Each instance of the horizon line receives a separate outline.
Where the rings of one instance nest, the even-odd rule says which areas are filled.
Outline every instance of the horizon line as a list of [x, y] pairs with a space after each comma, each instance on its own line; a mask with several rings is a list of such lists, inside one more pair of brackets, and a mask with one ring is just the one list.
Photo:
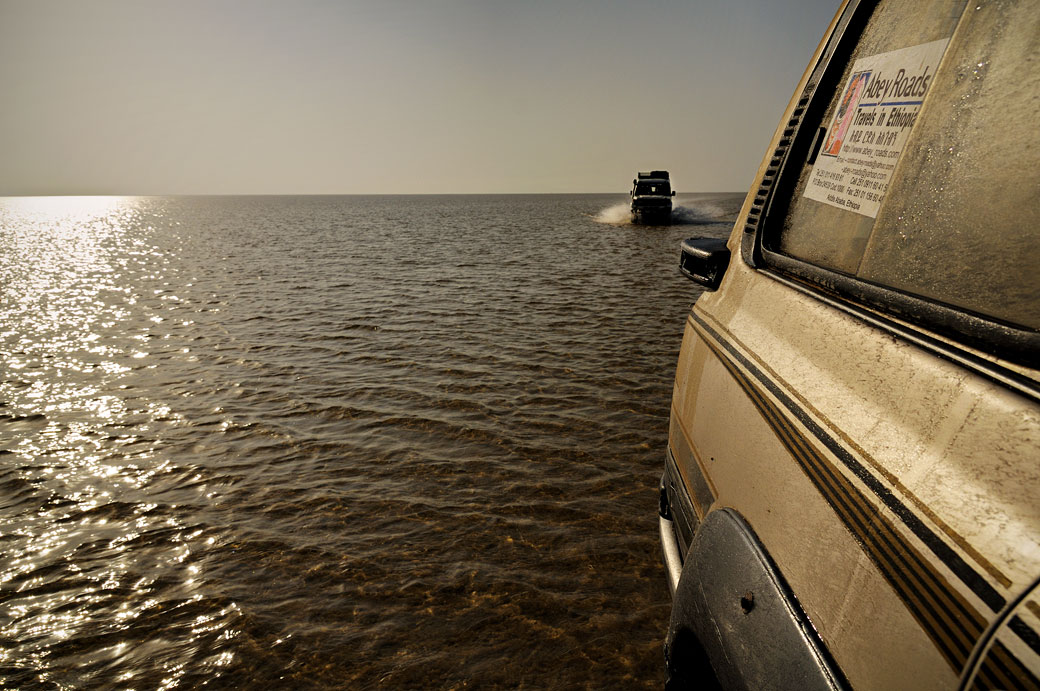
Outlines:
[[[0, 193], [0, 198], [51, 197], [299, 197], [372, 196], [395, 197], [422, 196], [510, 196], [533, 195], [611, 195], [628, 196], [629, 191], [583, 191], [581, 192], [420, 192], [398, 193], [368, 193], [324, 192], [320, 193], [300, 192], [273, 193], [269, 192], [256, 193], [248, 192], [206, 193], [115, 193], [111, 192], [101, 193], [80, 192], [58, 193], [26, 193], [18, 194]], [[687, 194], [736, 194], [745, 192], [734, 190], [700, 190], [698, 191], [676, 192], [676, 196]]]

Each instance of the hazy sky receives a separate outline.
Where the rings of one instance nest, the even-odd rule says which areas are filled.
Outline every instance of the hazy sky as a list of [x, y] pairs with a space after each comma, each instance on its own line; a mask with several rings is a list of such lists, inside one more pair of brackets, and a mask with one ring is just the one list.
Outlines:
[[836, 0], [319, 0], [0, 0], [0, 194], [446, 193], [457, 192], [626, 192], [637, 169], [669, 168], [678, 191], [745, 191], [799, 76], [839, 4]]

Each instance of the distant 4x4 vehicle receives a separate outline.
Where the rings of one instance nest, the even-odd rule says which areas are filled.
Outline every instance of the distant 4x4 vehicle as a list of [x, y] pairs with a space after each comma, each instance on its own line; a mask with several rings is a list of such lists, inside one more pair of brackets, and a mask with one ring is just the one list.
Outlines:
[[672, 197], [676, 194], [671, 188], [670, 177], [668, 171], [657, 170], [646, 172], [638, 172], [631, 191], [631, 212], [634, 223], [669, 223], [672, 210]]
[[1040, 104], [1040, 1], [849, 0], [843, 4], [796, 88], [728, 241], [688, 240], [683, 244], [680, 270], [705, 288], [687, 318], [674, 386], [666, 467], [661, 486], [660, 532], [674, 602], [665, 649], [672, 687], [817, 689], [1039, 688], [1040, 671], [1040, 151], [1036, 125]]

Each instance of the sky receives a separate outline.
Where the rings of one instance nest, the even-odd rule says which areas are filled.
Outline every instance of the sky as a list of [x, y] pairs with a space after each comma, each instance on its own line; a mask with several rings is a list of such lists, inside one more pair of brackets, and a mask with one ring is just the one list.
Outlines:
[[840, 0], [168, 0], [0, 0], [0, 196], [66, 194], [379, 194], [627, 192], [636, 170], [670, 169], [675, 189], [681, 192], [746, 191], [797, 82]]

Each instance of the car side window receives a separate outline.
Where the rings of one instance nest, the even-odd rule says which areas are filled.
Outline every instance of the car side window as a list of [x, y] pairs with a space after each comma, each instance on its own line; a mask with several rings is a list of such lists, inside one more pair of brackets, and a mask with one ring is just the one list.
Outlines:
[[829, 101], [801, 124], [802, 148], [795, 147], [780, 174], [779, 189], [761, 230], [765, 262], [831, 288], [830, 274], [891, 292], [893, 296], [909, 296], [1005, 325], [1034, 332], [1040, 330], [1040, 182], [1040, 151], [1033, 123], [1040, 104], [1040, 75], [1023, 56], [1040, 55], [1040, 15], [1026, 3], [920, 3], [915, 0], [882, 0], [870, 13], [844, 64], [832, 69], [832, 91], [814, 96]]
[[948, 51], [945, 65], [932, 87], [943, 96], [928, 104], [910, 137], [859, 268], [859, 277], [1031, 329], [1040, 330], [1040, 146], [1037, 142], [1036, 117], [1040, 109], [1040, 73], [1025, 69], [1024, 55], [1040, 55], [1040, 13], [1023, 2], [1004, 13], [971, 9], [973, 20], [966, 22]]

